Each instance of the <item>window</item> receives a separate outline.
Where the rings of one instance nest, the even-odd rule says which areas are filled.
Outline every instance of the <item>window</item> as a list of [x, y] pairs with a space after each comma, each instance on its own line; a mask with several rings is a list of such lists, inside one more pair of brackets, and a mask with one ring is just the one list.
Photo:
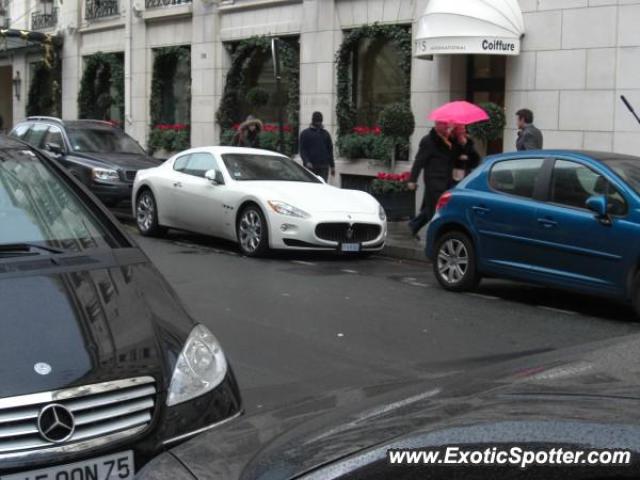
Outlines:
[[174, 170], [180, 172], [184, 172], [185, 169], [188, 162], [190, 158], [190, 155], [185, 155], [178, 157], [174, 162]]
[[18, 137], [16, 138], [24, 139], [28, 132], [30, 127], [31, 127], [31, 124], [21, 124], [17, 126], [16, 126], [14, 130], [11, 132], [11, 136]]
[[405, 101], [408, 95], [405, 78], [400, 62], [400, 55], [396, 46], [390, 40], [375, 38], [377, 39], [364, 39], [359, 43], [356, 54], [354, 55], [353, 74], [354, 102], [356, 106], [357, 124], [372, 126], [378, 123], [381, 111], [389, 104]]
[[541, 171], [545, 159], [518, 159], [498, 162], [492, 168], [489, 181], [492, 188], [498, 191], [512, 195], [528, 198], [533, 198], [536, 184]]
[[196, 153], [191, 155], [187, 163], [186, 168], [183, 169], [183, 173], [199, 177], [204, 177], [206, 172], [210, 170], [218, 170], [218, 165], [215, 159], [212, 155], [205, 153]]
[[154, 81], [161, 81], [162, 85], [157, 113], [158, 123], [163, 124], [190, 124], [191, 82], [190, 47], [186, 46], [178, 47], [182, 54], [171, 57], [172, 61], [168, 60], [167, 54], [165, 49], [154, 49], [155, 62], [159, 62], [163, 65], [161, 79], [154, 79]]
[[42, 143], [48, 129], [48, 125], [44, 124], [35, 124], [25, 136], [24, 140], [33, 146], [38, 148], [42, 148], [43, 144]]
[[286, 157], [266, 155], [242, 154], [223, 154], [222, 158], [232, 178], [237, 181], [289, 181], [315, 183], [321, 183], [317, 177], [294, 161]]
[[44, 148], [47, 144], [55, 144], [63, 148], [65, 147], [64, 140], [63, 141], [62, 131], [57, 127], [53, 126], [48, 129], [46, 134], [42, 143]]
[[15, 149], [0, 150], [0, 216], [3, 222], [0, 231], [0, 244], [27, 243], [35, 243], [63, 248], [72, 251], [78, 251], [102, 248], [108, 248], [111, 242], [109, 234], [99, 222], [91, 216], [85, 206], [59, 177], [31, 151]]
[[557, 160], [554, 166], [551, 189], [551, 202], [575, 208], [586, 209], [586, 202], [591, 196], [606, 195], [609, 203], [609, 212], [618, 215], [626, 213], [626, 202], [622, 196], [604, 176], [579, 163], [563, 160]]
[[117, 128], [97, 126], [91, 127], [72, 127], [67, 129], [68, 136], [73, 150], [79, 152], [121, 153], [144, 155], [145, 153], [138, 143], [125, 133]]

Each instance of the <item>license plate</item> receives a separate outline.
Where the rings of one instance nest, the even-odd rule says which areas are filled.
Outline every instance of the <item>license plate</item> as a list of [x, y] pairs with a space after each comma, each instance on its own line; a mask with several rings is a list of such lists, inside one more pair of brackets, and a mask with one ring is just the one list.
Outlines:
[[343, 243], [340, 248], [342, 252], [360, 252], [362, 246], [358, 243]]
[[134, 478], [134, 472], [133, 453], [131, 451], [121, 453], [75, 463], [15, 474], [1, 476], [0, 480], [117, 480], [130, 480]]

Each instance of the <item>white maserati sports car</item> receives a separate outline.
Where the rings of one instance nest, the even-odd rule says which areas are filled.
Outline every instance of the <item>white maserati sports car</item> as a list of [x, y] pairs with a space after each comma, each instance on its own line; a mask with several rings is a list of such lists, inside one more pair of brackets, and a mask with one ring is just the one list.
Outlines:
[[238, 243], [243, 254], [250, 256], [262, 255], [271, 249], [314, 250], [330, 250], [346, 253], [371, 253], [383, 249], [387, 233], [385, 211], [372, 196], [365, 192], [341, 189], [328, 185], [309, 171], [288, 157], [269, 151], [231, 147], [202, 147], [181, 152], [157, 167], [138, 171], [132, 193], [133, 208], [138, 228], [143, 235], [161, 235], [169, 228], [181, 229], [231, 240]]

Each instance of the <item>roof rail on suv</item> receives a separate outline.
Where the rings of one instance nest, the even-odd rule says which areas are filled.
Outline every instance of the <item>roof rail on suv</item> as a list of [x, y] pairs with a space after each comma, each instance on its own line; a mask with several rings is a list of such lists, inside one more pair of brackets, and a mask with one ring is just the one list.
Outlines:
[[62, 119], [56, 117], [46, 116], [30, 116], [25, 119], [28, 121], [51, 121], [56, 122], [61, 124], [63, 123]]

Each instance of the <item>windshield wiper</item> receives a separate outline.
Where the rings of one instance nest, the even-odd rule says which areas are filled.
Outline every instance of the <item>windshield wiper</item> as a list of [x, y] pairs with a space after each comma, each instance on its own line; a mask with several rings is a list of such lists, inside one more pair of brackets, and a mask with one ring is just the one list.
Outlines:
[[49, 246], [32, 243], [14, 243], [10, 244], [0, 244], [0, 257], [30, 255], [38, 255], [44, 252], [52, 254], [60, 254], [65, 253], [65, 250]]

